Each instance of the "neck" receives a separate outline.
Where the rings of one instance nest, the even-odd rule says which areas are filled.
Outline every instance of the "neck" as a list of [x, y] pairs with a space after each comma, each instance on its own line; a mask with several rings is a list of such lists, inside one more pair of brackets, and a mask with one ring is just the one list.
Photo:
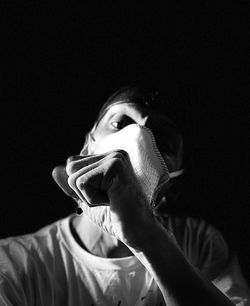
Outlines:
[[83, 214], [74, 218], [73, 218], [71, 226], [71, 231], [74, 237], [80, 246], [92, 254], [97, 256], [109, 258], [117, 258], [129, 256], [133, 255], [129, 249], [120, 241], [109, 234], [105, 232], [101, 229], [89, 219], [86, 215]]

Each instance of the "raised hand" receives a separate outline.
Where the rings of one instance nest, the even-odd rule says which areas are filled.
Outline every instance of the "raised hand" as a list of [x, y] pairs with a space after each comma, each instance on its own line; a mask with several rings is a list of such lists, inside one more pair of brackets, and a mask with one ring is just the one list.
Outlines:
[[99, 155], [83, 156], [74, 156], [69, 159], [66, 167], [66, 171], [69, 189], [67, 193], [71, 196], [78, 199], [78, 203], [82, 209], [97, 225], [123, 242], [132, 247], [137, 247], [143, 239], [144, 229], [154, 222], [154, 219], [150, 205], [143, 193], [135, 175], [127, 153], [122, 150], [119, 150]]

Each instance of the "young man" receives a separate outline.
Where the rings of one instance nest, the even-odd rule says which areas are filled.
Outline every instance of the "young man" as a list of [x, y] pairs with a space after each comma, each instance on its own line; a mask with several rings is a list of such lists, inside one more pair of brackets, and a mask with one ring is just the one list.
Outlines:
[[220, 233], [204, 221], [165, 215], [162, 212], [167, 210], [168, 202], [173, 200], [171, 186], [182, 172], [182, 139], [176, 128], [159, 110], [159, 98], [146, 90], [134, 87], [127, 87], [119, 90], [109, 98], [102, 108], [91, 132], [87, 134], [86, 140], [80, 155], [68, 158], [66, 167], [62, 166], [56, 167], [53, 172], [54, 179], [63, 190], [77, 202], [83, 213], [78, 216], [73, 215], [48, 226], [34, 234], [2, 240], [0, 247], [0, 305], [179, 305], [249, 305], [249, 291], [241, 272], [236, 258], [232, 258], [227, 246]]

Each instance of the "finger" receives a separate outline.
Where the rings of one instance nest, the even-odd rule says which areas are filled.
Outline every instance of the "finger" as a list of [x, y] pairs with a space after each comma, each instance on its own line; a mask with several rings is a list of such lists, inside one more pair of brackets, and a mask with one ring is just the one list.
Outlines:
[[95, 156], [91, 156], [88, 160], [86, 164], [84, 160], [79, 160], [75, 162], [71, 162], [67, 165], [66, 170], [67, 173], [69, 177], [68, 179], [68, 183], [71, 188], [79, 195], [76, 184], [76, 180], [81, 176], [85, 175], [88, 172], [98, 167], [102, 164], [104, 164], [106, 160], [110, 160], [113, 158], [118, 158], [124, 161], [128, 158], [124, 156], [126, 156], [123, 152], [119, 151], [112, 151], [111, 153]]
[[[117, 152], [113, 155], [114, 157], [104, 161], [96, 167], [89, 170], [74, 178], [73, 181], [71, 177], [70, 186], [79, 194], [91, 205], [104, 205], [110, 202], [107, 195], [112, 186], [114, 181], [116, 182], [116, 187], [124, 183], [129, 182], [128, 175], [128, 170], [127, 163], [120, 157], [121, 153]], [[119, 179], [114, 180], [115, 178]]]
[[104, 205], [108, 205], [109, 202], [106, 190], [102, 188], [104, 176], [104, 169], [103, 165], [86, 172], [85, 174], [78, 177], [75, 182], [75, 186], [74, 187], [77, 193], [80, 193], [82, 199], [86, 201], [89, 205], [93, 206]]
[[123, 159], [128, 158], [128, 154], [126, 151], [122, 150], [114, 150], [103, 154], [93, 155], [82, 156], [78, 155], [69, 157], [67, 160], [66, 172], [70, 175], [74, 174], [75, 172], [80, 170], [82, 168], [95, 163], [103, 159], [111, 158], [114, 156], [116, 156]]
[[81, 168], [86, 167], [90, 165], [95, 163], [103, 158], [106, 154], [104, 156], [104, 154], [102, 155], [101, 155], [83, 156], [72, 156], [67, 159], [67, 162], [66, 171], [69, 176], [80, 170]]
[[77, 155], [71, 155], [73, 156], [69, 156], [66, 161], [66, 164], [70, 163], [70, 162], [78, 160], [83, 158], [83, 156]]
[[68, 182], [68, 176], [67, 174], [64, 166], [58, 166], [54, 168], [52, 172], [52, 176], [55, 181], [60, 188], [69, 196], [75, 198], [73, 199], [78, 199], [78, 197], [69, 185]]
[[[74, 172], [71, 174], [72, 169], [71, 167], [68, 171], [69, 176], [68, 177], [68, 184], [83, 201], [84, 197], [83, 198], [81, 192], [79, 189], [77, 185], [77, 180], [81, 177], [83, 177], [87, 173], [97, 168], [102, 163], [99, 161], [96, 162], [91, 164], [90, 165], [81, 167], [78, 171]], [[66, 170], [67, 172], [67, 168], [66, 166]]]

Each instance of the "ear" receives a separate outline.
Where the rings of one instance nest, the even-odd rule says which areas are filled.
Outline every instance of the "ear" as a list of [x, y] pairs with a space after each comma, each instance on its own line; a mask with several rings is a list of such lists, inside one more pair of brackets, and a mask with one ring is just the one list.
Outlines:
[[65, 166], [58, 166], [54, 168], [52, 172], [52, 176], [55, 181], [60, 188], [64, 191], [64, 193], [70, 197], [71, 197], [77, 201], [79, 199], [75, 192], [72, 190], [68, 183], [68, 173], [67, 175]]

